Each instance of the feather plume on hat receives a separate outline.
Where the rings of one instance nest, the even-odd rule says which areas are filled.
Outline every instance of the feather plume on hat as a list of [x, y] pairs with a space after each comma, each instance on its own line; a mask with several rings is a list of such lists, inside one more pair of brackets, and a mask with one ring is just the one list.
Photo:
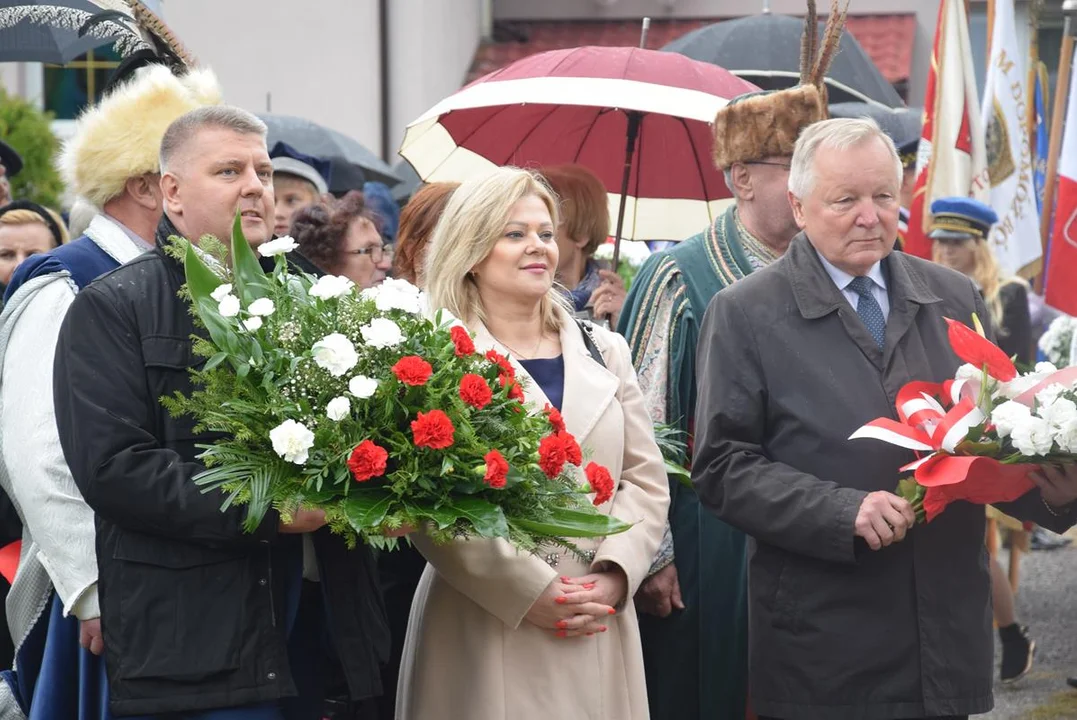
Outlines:
[[849, 0], [840, 7], [840, 0], [831, 0], [831, 8], [820, 44], [815, 0], [809, 0], [802, 39], [800, 66], [800, 82], [797, 86], [775, 91], [750, 93], [733, 99], [717, 113], [713, 123], [714, 135], [713, 160], [718, 169], [726, 170], [734, 164], [759, 160], [767, 157], [791, 155], [800, 132], [809, 125], [827, 118], [827, 93], [824, 80], [838, 47], [845, 22]]
[[222, 100], [221, 91], [214, 73], [208, 69], [193, 69], [178, 77], [165, 65], [152, 65], [141, 69], [129, 80], [117, 86], [97, 104], [86, 110], [78, 119], [74, 135], [64, 144], [59, 161], [61, 173], [71, 189], [100, 209], [107, 202], [123, 193], [127, 179], [147, 173], [159, 172], [159, 151], [162, 138], [169, 125], [183, 114], [206, 105], [219, 104]]

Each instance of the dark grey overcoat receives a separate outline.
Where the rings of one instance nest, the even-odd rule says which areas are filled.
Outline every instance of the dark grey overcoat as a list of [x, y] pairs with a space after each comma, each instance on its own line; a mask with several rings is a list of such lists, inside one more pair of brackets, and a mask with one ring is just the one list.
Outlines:
[[[861, 425], [879, 416], [895, 417], [895, 395], [907, 381], [950, 379], [961, 362], [949, 348], [944, 317], [970, 322], [974, 311], [986, 322], [989, 316], [974, 285], [961, 274], [898, 252], [883, 261], [891, 307], [882, 351], [827, 273], [807, 237], [800, 234], [781, 260], [723, 290], [712, 300], [703, 322], [698, 350], [698, 395], [693, 481], [701, 501], [722, 519], [750, 534], [750, 686], [753, 705], [758, 714], [794, 720], [882, 720], [982, 713], [992, 708], [992, 618], [983, 507], [956, 502], [932, 523], [915, 527], [903, 541], [875, 553], [854, 536], [854, 519], [867, 492], [896, 489], [900, 466], [914, 459], [913, 453], [876, 441], [846, 439]], [[1060, 531], [1073, 524], [1072, 509], [1054, 517], [1035, 490], [1004, 509], [1010, 513]]]

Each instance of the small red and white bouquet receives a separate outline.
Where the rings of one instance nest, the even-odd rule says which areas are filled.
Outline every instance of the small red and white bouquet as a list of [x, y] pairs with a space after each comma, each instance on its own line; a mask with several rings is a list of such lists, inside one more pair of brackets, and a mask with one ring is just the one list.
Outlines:
[[225, 505], [247, 505], [246, 528], [253, 531], [272, 507], [287, 517], [300, 507], [323, 509], [334, 532], [379, 545], [395, 544], [382, 533], [404, 526], [425, 526], [437, 542], [460, 537], [505, 538], [527, 552], [549, 543], [573, 548], [564, 538], [599, 537], [625, 531], [629, 525], [596, 508], [610, 500], [615, 482], [607, 469], [586, 459], [555, 408], [529, 409], [513, 365], [496, 351], [478, 352], [465, 328], [445, 312], [429, 318], [420, 289], [396, 279], [362, 292], [344, 277], [293, 274], [284, 256], [296, 246], [289, 237], [260, 245], [258, 253], [273, 260], [275, 269], [266, 274], [244, 239], [237, 216], [228, 268], [222, 246], [212, 258], [212, 238], [200, 249], [177, 240], [176, 253], [184, 259], [191, 308], [209, 336], [195, 341], [194, 352], [207, 360], [193, 372], [196, 391], [162, 400], [174, 415], [194, 417], [199, 429], [214, 433], [215, 441], [199, 446], [206, 470], [194, 479], [205, 491], [222, 490]]
[[919, 520], [932, 521], [952, 502], [959, 500], [986, 505], [1015, 500], [1035, 487], [1029, 475], [1042, 464], [1063, 464], [1077, 461], [1077, 366], [1060, 370], [1050, 363], [1039, 363], [1034, 371], [1021, 374], [1002, 350], [985, 338], [979, 319], [974, 316], [975, 331], [962, 323], [947, 318], [949, 341], [956, 355], [967, 363], [959, 368], [954, 379], [939, 383], [915, 381], [903, 386], [896, 401], [898, 420], [878, 418], [858, 429], [849, 439], [872, 438], [924, 454], [900, 470], [913, 473], [899, 484], [898, 493], [913, 504]]

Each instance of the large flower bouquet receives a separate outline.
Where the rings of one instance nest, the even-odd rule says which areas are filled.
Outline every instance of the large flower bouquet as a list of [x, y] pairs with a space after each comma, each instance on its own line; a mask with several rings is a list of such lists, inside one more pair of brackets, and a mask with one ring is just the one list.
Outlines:
[[954, 379], [942, 383], [912, 382], [903, 387], [896, 398], [898, 420], [879, 418], [858, 429], [850, 438], [873, 438], [925, 454], [900, 470], [913, 475], [901, 481], [897, 492], [913, 504], [919, 520], [933, 521], [952, 501], [961, 500], [984, 505], [1015, 500], [1035, 486], [1028, 475], [1042, 464], [1063, 464], [1077, 460], [1077, 367], [1060, 370], [1050, 363], [1039, 363], [1033, 372], [1019, 374], [1010, 357], [984, 337], [978, 319], [974, 317], [976, 332], [960, 322], [947, 319], [949, 341], [956, 355], [967, 363], [959, 368]]
[[331, 276], [316, 278], [291, 273], [284, 255], [296, 246], [290, 237], [260, 245], [259, 254], [274, 258], [275, 270], [264, 274], [236, 219], [230, 269], [204, 250], [188, 244], [183, 251], [189, 299], [209, 338], [196, 340], [194, 352], [208, 360], [194, 372], [196, 391], [163, 400], [173, 414], [193, 416], [201, 429], [219, 434], [213, 443], [199, 446], [206, 469], [195, 480], [206, 491], [223, 490], [225, 508], [235, 503], [247, 504], [246, 528], [253, 531], [272, 507], [288, 518], [299, 508], [323, 508], [333, 531], [381, 545], [392, 544], [382, 533], [399, 527], [426, 525], [437, 541], [473, 536], [506, 538], [529, 552], [546, 542], [572, 547], [564, 538], [599, 537], [627, 530], [628, 525], [596, 509], [611, 497], [614, 482], [606, 468], [588, 462], [555, 408], [534, 411], [523, 404], [523, 391], [510, 362], [494, 351], [478, 354], [466, 329], [443, 311], [430, 320], [422, 293], [409, 283], [393, 280], [361, 292], [346, 278]]

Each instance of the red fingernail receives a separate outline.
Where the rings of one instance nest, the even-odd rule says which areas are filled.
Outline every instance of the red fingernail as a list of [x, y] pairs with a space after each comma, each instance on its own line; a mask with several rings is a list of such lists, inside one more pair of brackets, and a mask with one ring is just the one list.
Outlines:
[[567, 598], [564, 596], [560, 596], [555, 599], [555, 602], [560, 603], [558, 604], [563, 604], [567, 602]]
[[607, 614], [614, 615], [616, 612], [614, 608], [610, 608]]
[[589, 584], [585, 584], [582, 586], [586, 589], [592, 589], [595, 587], [595, 583], [587, 583]]
[[560, 629], [566, 629], [567, 627], [567, 621], [563, 620], [556, 622], [556, 627]]
[[605, 626], [601, 626], [600, 629], [601, 632], [606, 632], [608, 628]]
[[561, 638], [567, 637], [567, 632], [564, 630], [559, 630], [556, 634], [557, 637], [563, 637]]
[[570, 580], [570, 578], [566, 576], [561, 576], [560, 580], [563, 582], [568, 583]]

